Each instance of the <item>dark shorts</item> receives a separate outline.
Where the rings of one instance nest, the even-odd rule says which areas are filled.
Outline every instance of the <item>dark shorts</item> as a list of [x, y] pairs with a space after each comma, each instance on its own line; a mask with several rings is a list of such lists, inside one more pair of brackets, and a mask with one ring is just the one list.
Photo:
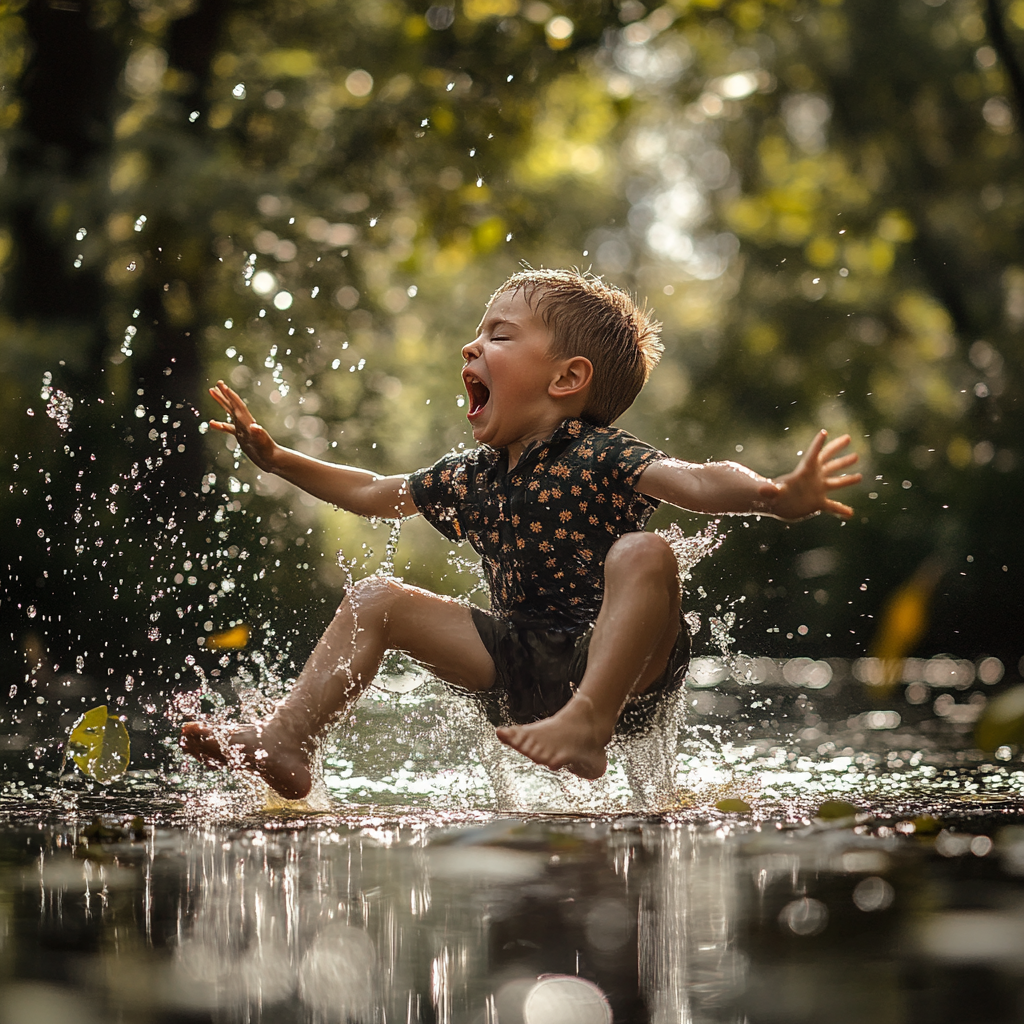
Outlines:
[[[495, 616], [474, 606], [471, 611], [475, 626], [495, 665], [496, 677], [492, 689], [475, 694], [493, 725], [522, 724], [550, 717], [569, 701], [582, 679], [586, 669], [593, 626], [581, 634], [530, 628]], [[679, 635], [664, 671], [645, 692], [626, 703], [616, 728], [618, 735], [639, 734], [648, 731], [664, 698], [680, 689], [689, 664], [691, 644], [688, 629], [681, 612]]]

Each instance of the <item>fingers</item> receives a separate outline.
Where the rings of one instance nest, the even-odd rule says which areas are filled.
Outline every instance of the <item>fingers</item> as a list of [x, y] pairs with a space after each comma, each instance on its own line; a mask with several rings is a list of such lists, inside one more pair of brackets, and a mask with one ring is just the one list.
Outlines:
[[830, 499], [825, 501], [824, 506], [824, 510], [842, 518], [851, 518], [854, 513], [853, 508], [849, 506]]
[[835, 453], [839, 451], [850, 443], [851, 438], [848, 433], [834, 439], [824, 446], [821, 452], [822, 458], [827, 459], [832, 457]]
[[830, 459], [823, 463], [825, 470], [829, 471], [833, 468], [841, 468], [859, 461], [859, 453], [852, 452], [845, 455]]
[[219, 405], [227, 411], [230, 411], [230, 407], [227, 400], [226, 396], [224, 396], [218, 388], [209, 388], [209, 393]]
[[235, 426], [232, 424], [214, 420], [210, 420], [209, 423], [210, 428], [222, 432], [228, 433], [232, 435], [236, 434]]
[[850, 486], [861, 482], [863, 478], [861, 473], [829, 477], [824, 480], [826, 488], [833, 489]]
[[827, 437], [827, 432], [822, 428], [815, 436], [805, 454], [802, 461], [806, 464], [809, 464], [820, 457], [825, 440]]
[[251, 425], [254, 420], [245, 403], [224, 381], [219, 380], [216, 387], [210, 389], [210, 394], [229, 414], [235, 420], [245, 426]]

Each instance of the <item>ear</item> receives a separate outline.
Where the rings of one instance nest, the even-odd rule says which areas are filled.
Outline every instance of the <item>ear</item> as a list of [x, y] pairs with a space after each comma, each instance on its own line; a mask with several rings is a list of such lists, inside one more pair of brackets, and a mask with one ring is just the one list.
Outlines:
[[549, 385], [548, 392], [552, 398], [560, 399], [572, 397], [580, 394], [585, 391], [592, 381], [594, 373], [593, 366], [590, 360], [581, 356], [576, 356], [562, 362], [559, 367], [560, 373]]

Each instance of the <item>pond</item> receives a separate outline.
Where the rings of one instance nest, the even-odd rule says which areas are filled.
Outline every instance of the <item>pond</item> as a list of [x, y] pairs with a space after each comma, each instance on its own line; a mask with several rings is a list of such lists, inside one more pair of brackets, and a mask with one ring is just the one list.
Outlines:
[[697, 659], [680, 703], [647, 741], [615, 749], [607, 778], [596, 785], [535, 769], [498, 747], [471, 707], [435, 683], [402, 669], [364, 697], [355, 717], [325, 749], [324, 783], [306, 805], [267, 805], [264, 794], [218, 773], [202, 773], [165, 752], [159, 768], [136, 769], [104, 790], [74, 772], [27, 772], [23, 752], [8, 751], [0, 851], [1, 1019], [17, 1024], [59, 1021], [289, 1021], [577, 1024], [616, 1022], [1005, 1021], [1017, 1020], [1024, 990], [1024, 773], [1013, 747], [988, 756], [972, 748], [972, 721], [994, 689], [995, 666], [938, 658], [908, 663], [903, 681], [881, 701], [857, 681], [873, 672], [870, 661]]
[[[1024, 267], [1020, 266], [1024, 0], [910, 0], [842, 5], [838, 0], [573, 3], [535, 0], [263, 0], [133, 0], [129, 4], [52, 1], [0, 6], [0, 437], [0, 666], [7, 699], [0, 720], [0, 1024], [241, 1021], [492, 1024], [1019, 1021], [1024, 1015], [1024, 704], [1020, 655]], [[637, 296], [662, 324], [662, 362], [621, 426], [685, 462], [738, 461], [772, 477], [790, 471], [817, 429], [851, 435], [865, 476], [850, 521], [695, 520], [662, 508], [651, 527], [688, 536], [686, 609], [697, 653], [682, 693], [648, 737], [611, 750], [610, 772], [596, 784], [535, 768], [501, 746], [474, 706], [397, 659], [324, 747], [322, 776], [305, 804], [270, 803], [258, 786], [184, 762], [174, 742], [182, 719], [258, 715], [284, 693], [351, 581], [380, 571], [467, 601], [482, 593], [480, 566], [416, 517], [399, 527], [347, 516], [252, 465], [205, 422], [218, 412], [206, 389], [227, 380], [278, 442], [315, 459], [404, 474], [473, 442], [459, 366], [491, 291], [520, 266], [589, 268]], [[128, 772], [104, 787], [63, 760], [69, 729], [94, 704], [123, 719], [132, 746]]]

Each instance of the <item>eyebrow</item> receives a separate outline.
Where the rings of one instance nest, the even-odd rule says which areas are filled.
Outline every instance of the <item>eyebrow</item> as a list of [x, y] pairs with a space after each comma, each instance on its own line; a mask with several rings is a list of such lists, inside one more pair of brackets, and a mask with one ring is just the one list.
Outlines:
[[485, 318], [479, 324], [477, 329], [478, 333], [486, 327], [493, 331], [498, 327], [506, 324], [513, 327], [517, 327], [521, 326], [517, 321], [506, 316], [500, 316], [489, 320]]

